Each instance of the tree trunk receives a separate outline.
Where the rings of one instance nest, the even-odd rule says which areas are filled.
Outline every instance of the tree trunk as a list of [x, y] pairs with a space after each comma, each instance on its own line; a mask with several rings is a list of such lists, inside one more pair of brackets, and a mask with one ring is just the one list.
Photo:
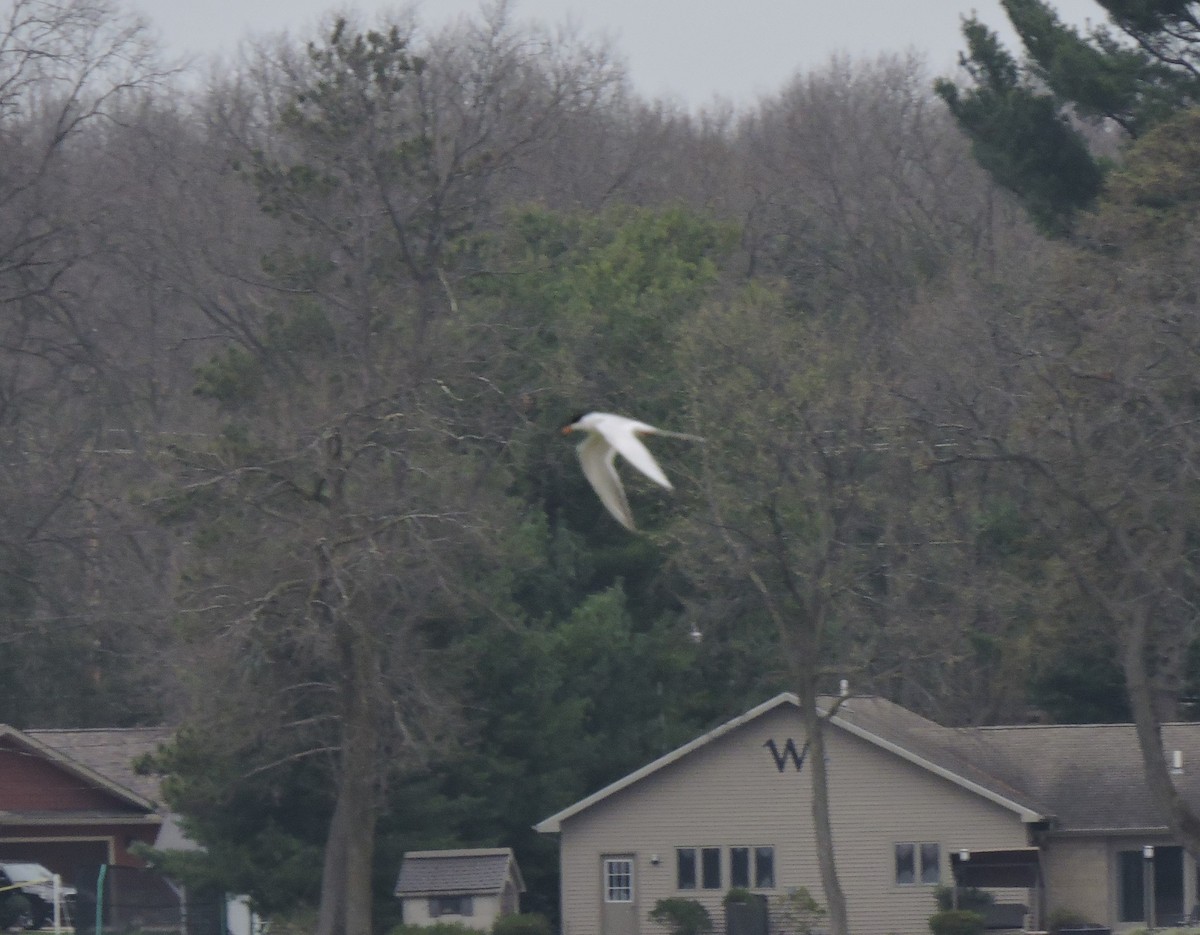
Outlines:
[[365, 686], [352, 684], [347, 687], [349, 696], [344, 703], [342, 745], [337, 795], [325, 852], [316, 935], [371, 935], [372, 915], [372, 868], [376, 820], [375, 797], [375, 778], [379, 765], [376, 759], [377, 737]]
[[1173, 834], [1194, 857], [1200, 857], [1200, 818], [1179, 795], [1171, 778], [1162, 740], [1160, 721], [1154, 705], [1154, 696], [1147, 667], [1147, 633], [1154, 606], [1148, 601], [1135, 608], [1126, 624], [1123, 663], [1127, 694], [1141, 752], [1147, 783], [1154, 799], [1163, 811], [1163, 816]]
[[812, 813], [817, 849], [818, 865], [830, 923], [830, 935], [849, 935], [846, 903], [836, 867], [832, 826], [830, 817], [828, 779], [824, 741], [823, 720], [818, 713], [817, 704], [816, 681], [810, 666], [804, 665], [800, 680], [801, 684], [800, 701], [809, 751], [808, 761], [811, 767]]

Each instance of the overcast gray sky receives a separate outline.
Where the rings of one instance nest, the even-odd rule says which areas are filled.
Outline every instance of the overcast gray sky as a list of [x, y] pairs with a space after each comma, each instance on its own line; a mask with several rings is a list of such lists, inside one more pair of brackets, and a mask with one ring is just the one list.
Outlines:
[[[556, 26], [572, 23], [584, 36], [611, 39], [637, 90], [646, 97], [666, 97], [692, 107], [710, 102], [717, 96], [741, 105], [778, 90], [794, 73], [821, 67], [837, 52], [859, 57], [913, 48], [925, 54], [932, 73], [950, 73], [961, 47], [960, 18], [972, 11], [1012, 42], [999, 0], [513, 0], [516, 20], [533, 20]], [[132, 0], [133, 6], [146, 14], [171, 52], [231, 52], [243, 37], [288, 31], [295, 37], [312, 39], [323, 15], [346, 5], [334, 0]], [[434, 29], [458, 16], [477, 14], [480, 0], [425, 0], [416, 4], [420, 24]], [[1055, 6], [1066, 21], [1082, 26], [1090, 17], [1102, 22], [1101, 9], [1091, 0], [1057, 0]], [[390, 0], [358, 0], [347, 5], [373, 20], [377, 11], [411, 5]]]

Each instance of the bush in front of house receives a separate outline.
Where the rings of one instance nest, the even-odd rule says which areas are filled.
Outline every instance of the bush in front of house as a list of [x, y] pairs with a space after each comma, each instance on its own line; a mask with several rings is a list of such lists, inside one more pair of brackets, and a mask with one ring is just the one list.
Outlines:
[[[994, 904], [995, 900], [993, 894], [981, 889], [973, 887], [957, 887], [957, 908], [980, 912], [984, 912], [987, 906]], [[955, 887], [948, 885], [938, 885], [934, 893], [937, 904], [939, 910], [949, 910], [955, 908]]]
[[672, 935], [705, 935], [713, 930], [712, 919], [707, 909], [696, 900], [673, 897], [658, 900], [649, 914], [650, 920], [668, 928]]
[[981, 913], [965, 909], [949, 909], [936, 911], [929, 919], [929, 926], [933, 935], [982, 935], [985, 928], [985, 919]]
[[496, 919], [491, 930], [493, 935], [552, 935], [552, 925], [546, 916], [536, 913], [523, 913], [502, 916]]
[[806, 887], [799, 887], [790, 890], [787, 894], [775, 897], [771, 902], [772, 907], [771, 912], [781, 927], [798, 935], [808, 935], [815, 929], [825, 929], [827, 912]]
[[1047, 920], [1047, 930], [1053, 935], [1057, 935], [1064, 929], [1092, 928], [1097, 926], [1083, 915], [1073, 910], [1064, 908], [1056, 908], [1049, 913]]
[[479, 931], [462, 924], [453, 922], [439, 922], [429, 925], [401, 924], [389, 930], [389, 935], [479, 935]]

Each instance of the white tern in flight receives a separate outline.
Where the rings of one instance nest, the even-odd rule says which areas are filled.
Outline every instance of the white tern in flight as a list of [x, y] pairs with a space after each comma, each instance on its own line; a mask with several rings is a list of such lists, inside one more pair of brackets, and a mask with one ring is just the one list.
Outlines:
[[639, 421], [610, 413], [592, 412], [576, 417], [561, 430], [564, 435], [579, 431], [588, 432], [588, 436], [576, 449], [585, 475], [605, 507], [624, 527], [632, 531], [637, 529], [614, 462], [618, 453], [650, 479], [667, 489], [674, 488], [638, 435], [657, 435], [701, 442], [705, 440], [697, 436], [663, 430]]

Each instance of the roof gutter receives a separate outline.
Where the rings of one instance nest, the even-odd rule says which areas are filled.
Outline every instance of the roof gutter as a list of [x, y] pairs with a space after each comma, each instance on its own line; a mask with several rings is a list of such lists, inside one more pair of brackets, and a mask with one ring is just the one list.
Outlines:
[[1173, 832], [1166, 826], [1151, 826], [1149, 827], [1122, 827], [1102, 828], [1056, 829], [1049, 832], [1049, 837], [1080, 837], [1084, 838], [1097, 837], [1142, 836], [1150, 835], [1169, 836]]

